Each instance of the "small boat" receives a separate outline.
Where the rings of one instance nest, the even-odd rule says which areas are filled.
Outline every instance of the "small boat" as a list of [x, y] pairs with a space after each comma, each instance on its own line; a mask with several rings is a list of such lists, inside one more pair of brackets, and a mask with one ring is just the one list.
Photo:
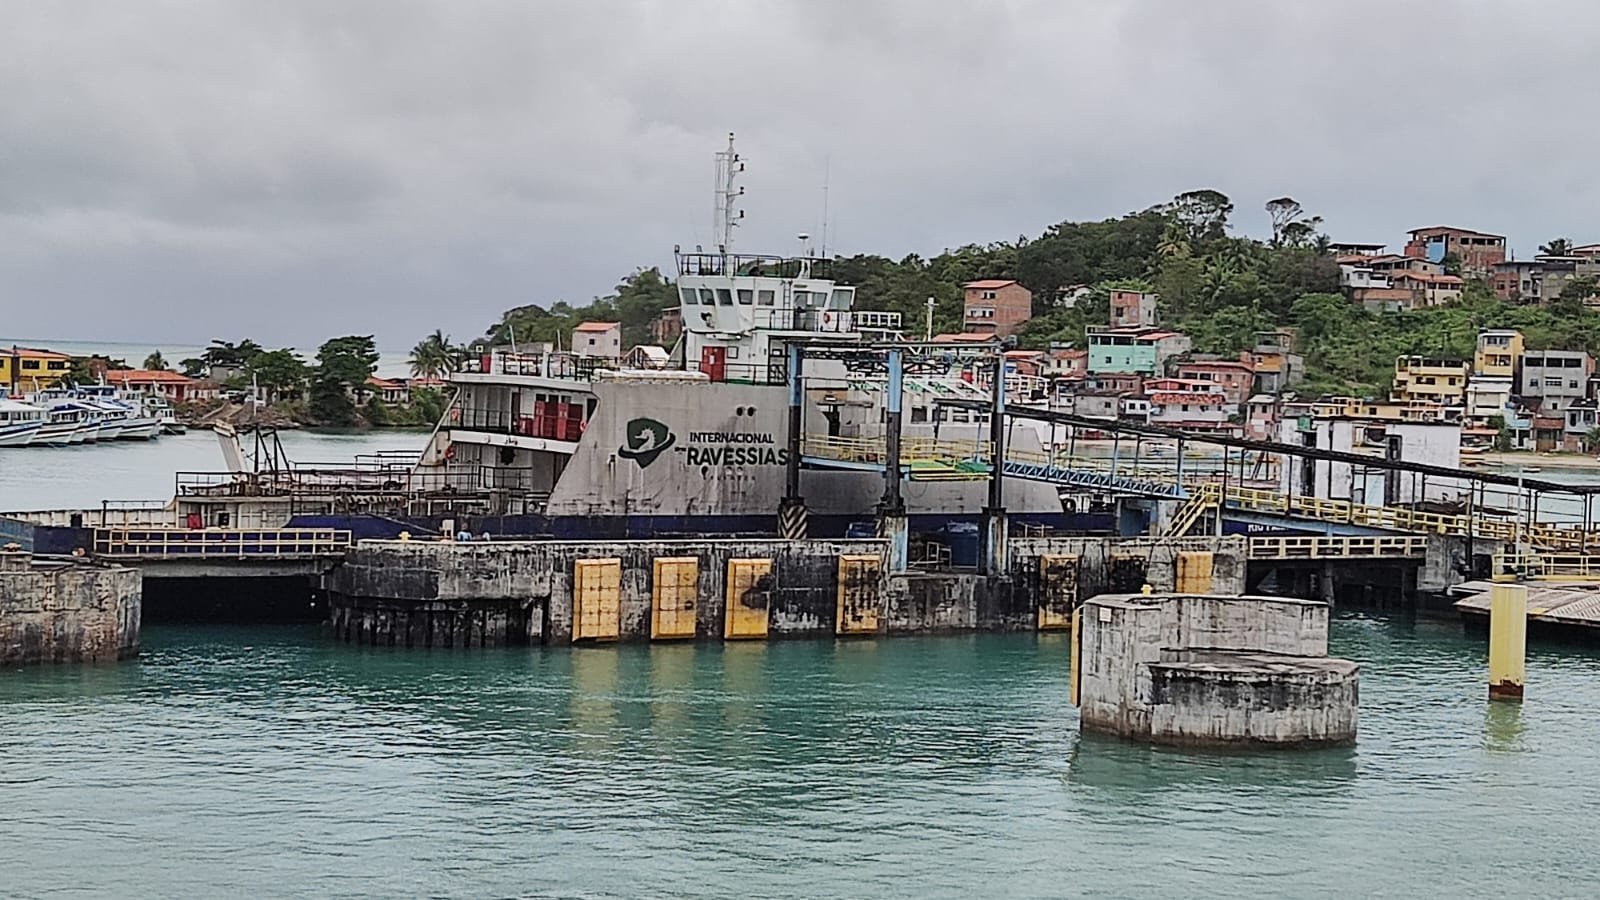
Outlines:
[[180, 435], [186, 433], [186, 427], [177, 417], [170, 402], [164, 397], [158, 394], [148, 394], [143, 397], [142, 404], [145, 413], [157, 420], [162, 434]]
[[133, 440], [149, 440], [160, 435], [161, 427], [159, 419], [146, 413], [142, 408], [122, 398], [116, 388], [110, 385], [91, 385], [78, 388], [74, 393], [82, 400], [101, 409], [105, 415], [97, 439], [102, 441], [112, 439]]
[[29, 403], [4, 397], [0, 399], [0, 447], [20, 447], [30, 445], [46, 422], [46, 411]]
[[93, 442], [97, 439], [102, 419], [100, 411], [92, 406], [74, 400], [64, 395], [51, 397], [42, 394], [35, 396], [34, 405], [40, 406], [47, 411], [46, 423], [33, 441], [34, 445], [65, 446]]

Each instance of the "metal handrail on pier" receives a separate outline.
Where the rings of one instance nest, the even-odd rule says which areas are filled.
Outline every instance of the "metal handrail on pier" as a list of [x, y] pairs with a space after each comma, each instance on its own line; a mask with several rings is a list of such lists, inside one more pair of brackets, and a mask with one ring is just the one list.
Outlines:
[[352, 531], [336, 529], [146, 529], [108, 528], [95, 530], [93, 538], [93, 555], [105, 558], [140, 560], [194, 559], [307, 559], [340, 556], [353, 544]]

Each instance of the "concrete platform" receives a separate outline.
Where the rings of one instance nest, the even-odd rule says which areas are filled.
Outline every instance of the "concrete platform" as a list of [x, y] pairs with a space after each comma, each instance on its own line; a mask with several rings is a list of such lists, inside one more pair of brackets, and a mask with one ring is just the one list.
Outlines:
[[[1530, 625], [1534, 624], [1594, 632], [1595, 637], [1600, 637], [1600, 584], [1590, 582], [1570, 584], [1525, 583], [1528, 592], [1527, 612]], [[1455, 602], [1454, 607], [1469, 621], [1480, 620], [1486, 626], [1491, 602], [1487, 583], [1483, 583], [1483, 591], [1469, 595]]]
[[1356, 740], [1359, 693], [1359, 665], [1327, 656], [1328, 608], [1322, 602], [1276, 597], [1141, 594], [1096, 596], [1084, 602], [1075, 643], [1075, 688], [1083, 728], [1152, 743], [1191, 746], [1292, 748], [1346, 744]]

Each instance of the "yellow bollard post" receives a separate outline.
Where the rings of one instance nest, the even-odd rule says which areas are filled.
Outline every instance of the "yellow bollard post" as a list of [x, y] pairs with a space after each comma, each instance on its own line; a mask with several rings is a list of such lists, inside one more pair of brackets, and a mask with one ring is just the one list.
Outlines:
[[1496, 575], [1491, 590], [1489, 634], [1489, 700], [1521, 701], [1524, 693], [1527, 614], [1527, 590], [1525, 586], [1511, 582], [1511, 576]]

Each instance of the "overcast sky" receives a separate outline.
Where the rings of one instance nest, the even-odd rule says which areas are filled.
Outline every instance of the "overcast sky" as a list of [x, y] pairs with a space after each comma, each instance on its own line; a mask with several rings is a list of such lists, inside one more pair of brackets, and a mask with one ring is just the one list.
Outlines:
[[1263, 201], [1287, 193], [1321, 216], [1335, 240], [1401, 242], [1408, 228], [1445, 223], [1504, 233], [1519, 256], [1553, 236], [1600, 241], [1593, 160], [1599, 127], [1587, 107], [1600, 3], [1185, 0], [663, 2], [315, 0], [296, 2], [0, 0], [0, 336], [198, 343], [219, 336], [310, 346], [330, 334], [376, 332], [383, 346], [402, 349], [436, 326], [461, 339], [482, 332], [505, 307], [603, 295], [634, 266], [670, 266], [673, 243], [710, 242], [712, 157], [732, 130], [748, 163], [743, 249], [788, 253], [798, 232], [820, 233], [825, 168], [831, 185], [829, 250], [895, 255], [1034, 234], [1055, 221], [1122, 215], [1191, 188], [1215, 187], [1235, 199], [1237, 231], [1264, 232]]

